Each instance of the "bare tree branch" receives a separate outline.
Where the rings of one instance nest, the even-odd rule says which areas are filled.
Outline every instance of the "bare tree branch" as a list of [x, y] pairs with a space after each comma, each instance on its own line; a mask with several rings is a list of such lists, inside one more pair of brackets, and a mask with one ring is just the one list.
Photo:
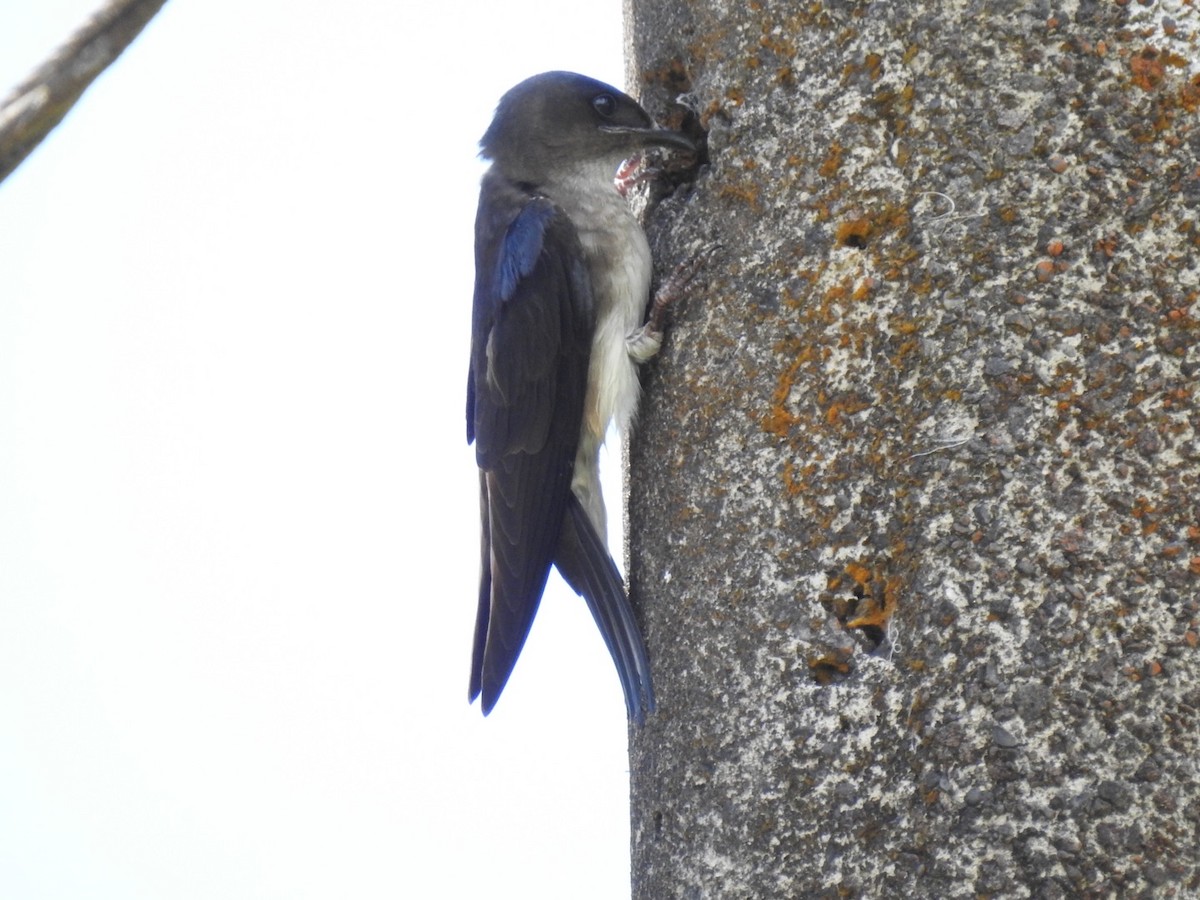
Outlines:
[[0, 181], [4, 180], [58, 124], [96, 77], [116, 60], [167, 0], [111, 0], [24, 81], [16, 86], [0, 104]]

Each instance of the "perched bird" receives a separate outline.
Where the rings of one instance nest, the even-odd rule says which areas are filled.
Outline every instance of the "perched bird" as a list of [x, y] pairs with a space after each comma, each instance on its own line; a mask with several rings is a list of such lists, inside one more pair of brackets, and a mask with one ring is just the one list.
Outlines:
[[588, 604], [617, 667], [630, 719], [640, 724], [655, 705], [646, 649], [619, 574], [606, 546], [606, 513], [598, 479], [598, 454], [610, 421], [627, 428], [637, 408], [639, 389], [637, 366], [658, 351], [663, 334], [657, 317], [645, 322], [652, 264], [646, 237], [613, 180], [622, 162], [653, 146], [695, 151], [687, 136], [658, 127], [634, 99], [604, 83], [570, 72], [549, 72], [525, 80], [504, 94], [481, 144], [481, 155], [492, 162], [482, 181], [475, 236], [476, 271], [466, 415], [468, 441], [475, 444], [480, 480], [482, 570], [470, 685], [471, 701], [481, 694], [484, 714], [493, 708], [511, 673], [531, 627], [552, 563]]

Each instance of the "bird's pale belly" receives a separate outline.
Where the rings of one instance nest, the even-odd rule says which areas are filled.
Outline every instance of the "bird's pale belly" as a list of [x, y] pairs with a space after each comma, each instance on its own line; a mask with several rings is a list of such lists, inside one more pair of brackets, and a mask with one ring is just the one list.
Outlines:
[[598, 454], [610, 422], [625, 432], [635, 415], [641, 394], [636, 360], [630, 355], [628, 340], [641, 324], [647, 302], [651, 273], [650, 251], [643, 231], [615, 190], [610, 199], [606, 197], [599, 215], [578, 221], [608, 221], [609, 227], [580, 229], [580, 237], [589, 259], [603, 263], [590, 265], [597, 311], [597, 325], [592, 347], [581, 437], [572, 487], [601, 535], [605, 534], [606, 517], [598, 480]]

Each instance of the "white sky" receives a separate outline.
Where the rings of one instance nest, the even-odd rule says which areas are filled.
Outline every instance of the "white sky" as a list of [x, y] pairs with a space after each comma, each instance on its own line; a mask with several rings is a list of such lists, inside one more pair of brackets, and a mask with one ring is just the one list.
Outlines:
[[[564, 67], [621, 83], [620, 3], [469, 0], [458, 3], [173, 0], [43, 145], [0, 188], [0, 898], [64, 898], [614, 898], [628, 894], [626, 725], [618, 679], [584, 605], [555, 578], [518, 669], [489, 719], [465, 702], [477, 575], [477, 480], [463, 425], [478, 140], [501, 93], [527, 74]], [[0, 94], [17, 82], [93, 10], [100, 0], [41, 0], [0, 5]]]

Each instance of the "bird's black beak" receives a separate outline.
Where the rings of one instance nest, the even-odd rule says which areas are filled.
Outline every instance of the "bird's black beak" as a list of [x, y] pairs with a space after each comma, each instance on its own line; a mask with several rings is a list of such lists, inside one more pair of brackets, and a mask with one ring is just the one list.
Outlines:
[[697, 146], [690, 138], [680, 132], [658, 127], [646, 128], [641, 128], [621, 126], [601, 126], [600, 130], [606, 133], [628, 135], [635, 138], [640, 145], [644, 147], [658, 146], [676, 149], [693, 153], [697, 152]]

